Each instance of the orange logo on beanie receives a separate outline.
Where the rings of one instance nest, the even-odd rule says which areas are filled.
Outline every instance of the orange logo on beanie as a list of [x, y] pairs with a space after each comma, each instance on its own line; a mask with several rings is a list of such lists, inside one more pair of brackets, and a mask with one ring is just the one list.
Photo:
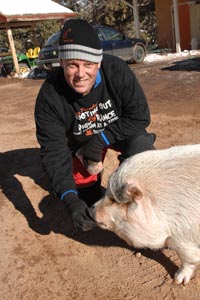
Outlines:
[[72, 29], [70, 28], [68, 28], [62, 35], [62, 41], [66, 43], [73, 43], [73, 39], [70, 39], [68, 36], [70, 32], [71, 34]]

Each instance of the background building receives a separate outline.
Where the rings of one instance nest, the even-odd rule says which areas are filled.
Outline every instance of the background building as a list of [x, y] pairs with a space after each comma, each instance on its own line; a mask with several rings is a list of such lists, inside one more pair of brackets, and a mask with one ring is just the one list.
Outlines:
[[186, 50], [196, 49], [200, 49], [200, 1], [171, 0], [155, 0], [155, 6], [157, 26], [157, 34], [158, 44], [160, 48], [169, 48], [176, 52], [178, 43], [181, 51]]

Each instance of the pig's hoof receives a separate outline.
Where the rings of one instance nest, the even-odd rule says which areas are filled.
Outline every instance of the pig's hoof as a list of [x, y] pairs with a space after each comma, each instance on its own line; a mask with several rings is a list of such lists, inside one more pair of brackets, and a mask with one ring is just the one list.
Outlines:
[[175, 273], [174, 280], [176, 284], [184, 284], [184, 285], [188, 284], [190, 280], [193, 276], [194, 270], [194, 266], [190, 265], [188, 265], [183, 267], [182, 267]]

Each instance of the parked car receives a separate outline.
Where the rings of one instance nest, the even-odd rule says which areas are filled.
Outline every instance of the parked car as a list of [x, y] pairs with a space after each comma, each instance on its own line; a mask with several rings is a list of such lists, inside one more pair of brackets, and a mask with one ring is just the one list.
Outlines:
[[[147, 49], [147, 44], [145, 40], [136, 38], [130, 38], [122, 34], [118, 31], [112, 28], [107, 26], [97, 25], [93, 25], [93, 27], [96, 31], [102, 44], [103, 52], [109, 54], [117, 56], [128, 62], [140, 63], [143, 62], [146, 55]], [[44, 68], [48, 70], [59, 66], [58, 51], [58, 46], [59, 42], [60, 32], [57, 32], [51, 35], [44, 46], [41, 50], [39, 54], [37, 65], [40, 68]]]

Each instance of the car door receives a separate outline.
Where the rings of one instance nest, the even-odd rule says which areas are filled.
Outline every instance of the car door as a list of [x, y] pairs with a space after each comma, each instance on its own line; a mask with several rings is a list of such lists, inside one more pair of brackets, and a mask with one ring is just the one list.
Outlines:
[[122, 34], [116, 30], [112, 28], [103, 27], [102, 29], [101, 29], [105, 38], [105, 40], [110, 46], [112, 50], [112, 54], [121, 58], [125, 60], [129, 60], [132, 58], [133, 54], [132, 44], [131, 43], [129, 39], [127, 38]]

